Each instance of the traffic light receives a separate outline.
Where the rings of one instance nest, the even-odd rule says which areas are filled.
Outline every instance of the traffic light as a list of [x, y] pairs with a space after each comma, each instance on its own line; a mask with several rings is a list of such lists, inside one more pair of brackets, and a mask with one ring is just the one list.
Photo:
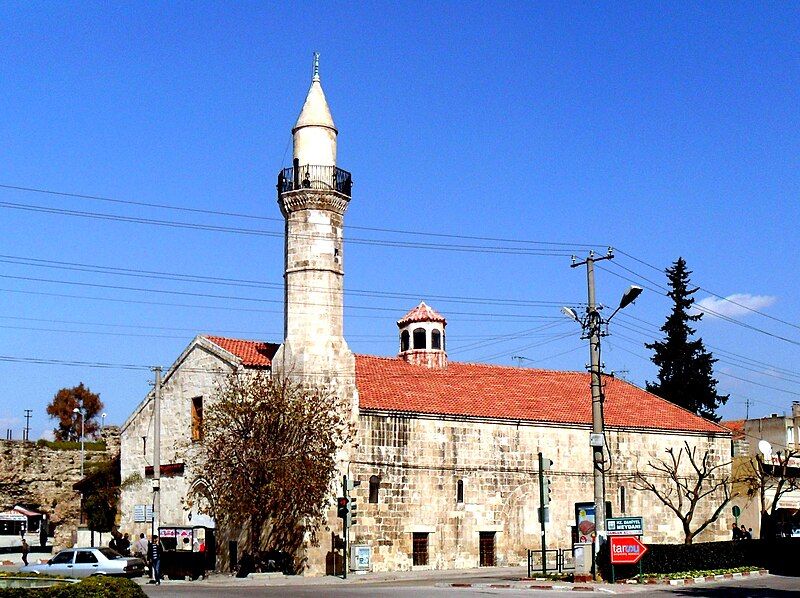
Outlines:
[[544, 474], [552, 470], [553, 462], [550, 458], [545, 458], [541, 452], [538, 454], [539, 462], [539, 471], [540, 493], [541, 504], [540, 507], [540, 521], [545, 522], [549, 519], [548, 506], [551, 501], [551, 486], [552, 480]]
[[543, 477], [542, 484], [542, 506], [547, 507], [551, 500], [551, 479], [547, 477]]
[[349, 518], [348, 527], [357, 524], [357, 501], [356, 497], [350, 497], [349, 499], [350, 503], [349, 508], [350, 514]]
[[349, 499], [344, 496], [340, 496], [337, 500], [337, 514], [339, 518], [346, 520], [349, 518], [350, 510], [349, 503]]

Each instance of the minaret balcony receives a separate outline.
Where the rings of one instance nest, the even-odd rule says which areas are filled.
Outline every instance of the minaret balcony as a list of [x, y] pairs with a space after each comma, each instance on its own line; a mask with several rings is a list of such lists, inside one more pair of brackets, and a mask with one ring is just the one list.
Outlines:
[[351, 173], [335, 166], [323, 165], [302, 165], [282, 169], [279, 173], [277, 187], [279, 195], [288, 192], [303, 189], [332, 190], [351, 198], [352, 182], [352, 177]]

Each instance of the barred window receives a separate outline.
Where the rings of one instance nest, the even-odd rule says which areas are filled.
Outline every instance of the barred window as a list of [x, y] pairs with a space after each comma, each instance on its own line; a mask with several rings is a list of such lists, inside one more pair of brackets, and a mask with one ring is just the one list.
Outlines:
[[416, 531], [413, 535], [413, 551], [412, 555], [413, 561], [413, 565], [417, 566], [422, 565], [428, 565], [429, 561], [428, 548], [429, 544], [428, 540], [429, 534], [426, 532], [417, 533]]

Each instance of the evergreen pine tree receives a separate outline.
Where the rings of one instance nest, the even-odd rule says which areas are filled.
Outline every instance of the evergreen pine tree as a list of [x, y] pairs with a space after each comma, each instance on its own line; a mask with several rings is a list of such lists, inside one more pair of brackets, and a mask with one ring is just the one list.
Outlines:
[[659, 367], [658, 382], [647, 382], [647, 390], [701, 416], [716, 421], [720, 419], [715, 410], [727, 401], [730, 396], [718, 394], [716, 389], [717, 381], [713, 376], [713, 365], [717, 360], [705, 349], [702, 339], [691, 340], [696, 331], [689, 323], [701, 320], [703, 313], [692, 313], [692, 307], [695, 301], [693, 295], [698, 290], [689, 288], [691, 271], [687, 269], [685, 260], [679, 257], [672, 267], [665, 269], [671, 290], [667, 293], [675, 305], [660, 330], [665, 333], [665, 339], [644, 345], [654, 351], [652, 361]]

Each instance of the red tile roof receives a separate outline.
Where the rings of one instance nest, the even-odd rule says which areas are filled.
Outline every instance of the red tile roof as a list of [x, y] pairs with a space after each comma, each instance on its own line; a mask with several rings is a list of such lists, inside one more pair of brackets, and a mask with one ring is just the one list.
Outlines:
[[733, 420], [720, 422], [720, 425], [730, 430], [733, 434], [733, 439], [740, 439], [745, 437], [744, 429], [744, 425], [746, 420], [741, 419], [739, 420]]
[[398, 326], [403, 326], [409, 323], [418, 322], [441, 322], [446, 324], [446, 319], [434, 309], [429, 306], [423, 301], [416, 307], [410, 311], [397, 322]]
[[[425, 414], [494, 418], [568, 424], [591, 424], [591, 403], [589, 373], [570, 372], [451, 362], [445, 370], [433, 369], [411, 364], [397, 358], [356, 355], [356, 380], [359, 393], [359, 408]], [[713, 423], [620, 379], [605, 376], [605, 421], [607, 426], [616, 427], [676, 430], [725, 434], [731, 429]], [[245, 367], [269, 367], [279, 344], [206, 336], [207, 339], [240, 358]]]
[[204, 335], [204, 337], [225, 350], [240, 358], [244, 367], [270, 367], [273, 358], [280, 345], [272, 343], [267, 343], [258, 341], [235, 339], [214, 336]]
[[[451, 362], [446, 369], [440, 370], [416, 366], [399, 359], [356, 355], [356, 374], [360, 408], [441, 415], [467, 416], [571, 424], [591, 424], [590, 378], [588, 373], [568, 372]], [[607, 426], [616, 427], [677, 430], [726, 434], [728, 430], [620, 379], [605, 376], [605, 421]]]

